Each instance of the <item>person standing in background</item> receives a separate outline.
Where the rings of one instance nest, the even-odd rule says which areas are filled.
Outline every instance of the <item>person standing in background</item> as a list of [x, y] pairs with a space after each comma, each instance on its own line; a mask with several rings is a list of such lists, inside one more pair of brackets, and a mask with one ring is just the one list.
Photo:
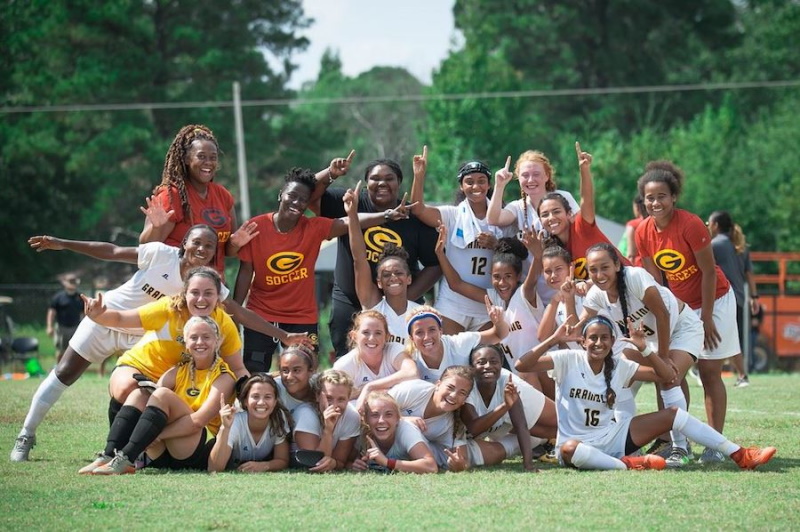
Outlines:
[[83, 316], [83, 302], [77, 288], [80, 280], [75, 274], [66, 274], [58, 277], [63, 289], [54, 295], [47, 312], [46, 321], [47, 335], [54, 338], [56, 361], [60, 361], [62, 355], [66, 349]]

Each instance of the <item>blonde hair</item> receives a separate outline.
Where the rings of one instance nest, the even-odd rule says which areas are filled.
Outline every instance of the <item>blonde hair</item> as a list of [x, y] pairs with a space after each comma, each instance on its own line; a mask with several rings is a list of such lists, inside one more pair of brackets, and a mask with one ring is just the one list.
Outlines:
[[[406, 315], [406, 320], [407, 324], [411, 323], [414, 318], [419, 315], [424, 313], [431, 314], [438, 317], [438, 320], [441, 326], [443, 315], [433, 307], [428, 305], [421, 305]], [[408, 340], [404, 347], [407, 354], [413, 355], [417, 350], [411, 337], [411, 332], [408, 330]]]
[[321, 427], [325, 427], [324, 419], [319, 404], [319, 396], [322, 392], [325, 384], [329, 384], [333, 386], [345, 386], [348, 390], [348, 398], [351, 395], [354, 385], [352, 378], [346, 372], [335, 369], [328, 369], [321, 373], [314, 374], [310, 380], [310, 385], [316, 399], [311, 404], [317, 414]]
[[388, 402], [395, 410], [398, 416], [398, 424], [400, 420], [400, 409], [396, 399], [384, 391], [375, 391], [368, 394], [365, 400], [360, 413], [361, 419], [360, 449], [365, 450], [368, 446], [366, 437], [370, 432], [370, 428], [367, 422], [369, 408], [369, 404], [374, 401], [382, 400]]

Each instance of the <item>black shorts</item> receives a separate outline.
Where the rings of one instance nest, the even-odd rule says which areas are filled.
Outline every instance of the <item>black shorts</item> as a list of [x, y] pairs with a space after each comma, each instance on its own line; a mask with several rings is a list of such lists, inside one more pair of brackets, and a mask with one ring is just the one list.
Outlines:
[[346, 302], [333, 298], [329, 324], [329, 328], [332, 345], [337, 359], [347, 354], [349, 350], [348, 343], [348, 333], [352, 327], [354, 314], [362, 310]]
[[[245, 367], [250, 373], [269, 372], [272, 362], [272, 357], [280, 341], [272, 337], [244, 327], [244, 335], [243, 358]], [[315, 351], [318, 351], [319, 346], [318, 335], [318, 324], [296, 324], [274, 323], [273, 321], [273, 325], [291, 333], [298, 333], [307, 332], [315, 345]]]
[[161, 455], [147, 464], [147, 467], [160, 469], [181, 470], [199, 470], [206, 471], [208, 467], [208, 461], [215, 439], [207, 441], [207, 429], [203, 428], [198, 445], [194, 452], [188, 458], [182, 459], [176, 459], [170, 455], [167, 448]]

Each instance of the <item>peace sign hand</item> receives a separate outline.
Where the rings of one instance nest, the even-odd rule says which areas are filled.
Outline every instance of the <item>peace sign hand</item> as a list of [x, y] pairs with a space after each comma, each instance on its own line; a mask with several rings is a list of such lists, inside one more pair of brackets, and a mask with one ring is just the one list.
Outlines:
[[570, 324], [570, 320], [574, 318], [571, 314], [556, 330], [554, 333], [555, 339], [560, 343], [576, 342], [581, 340], [581, 336], [577, 326]]
[[393, 221], [408, 219], [410, 215], [411, 209], [416, 206], [420, 202], [415, 202], [410, 204], [406, 204], [408, 193], [405, 193], [399, 205], [393, 209], [392, 208], [388, 214], [388, 218]]
[[351, 151], [347, 158], [334, 158], [329, 165], [328, 170], [331, 181], [332, 181], [346, 174], [350, 167], [355, 154], [355, 150], [351, 150]]
[[413, 172], [415, 176], [424, 176], [426, 172], [427, 166], [427, 145], [424, 145], [423, 148], [422, 155], [414, 155], [413, 160]]
[[513, 174], [510, 170], [511, 160], [511, 156], [509, 155], [503, 168], [499, 170], [495, 173], [495, 183], [500, 186], [504, 186], [513, 179]]
[[100, 316], [107, 310], [103, 302], [103, 298], [102, 293], [98, 293], [97, 298], [90, 298], [83, 294], [80, 295], [84, 303], [84, 315], [95, 321]]
[[445, 245], [447, 238], [447, 230], [445, 225], [440, 220], [437, 227], [438, 236], [435, 248], [435, 252], [438, 256], [445, 253]]
[[634, 320], [630, 317], [626, 320], [628, 327], [628, 337], [622, 337], [620, 340], [633, 345], [640, 351], [644, 351], [646, 347], [646, 340], [645, 342], [646, 335], [644, 327], [644, 322], [640, 321], [638, 326], [636, 326]]

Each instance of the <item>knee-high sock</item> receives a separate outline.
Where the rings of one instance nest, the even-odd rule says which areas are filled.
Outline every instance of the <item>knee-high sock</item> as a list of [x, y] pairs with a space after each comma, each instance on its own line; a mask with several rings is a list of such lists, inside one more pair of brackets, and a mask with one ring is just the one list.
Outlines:
[[132, 406], [123, 405], [116, 416], [110, 428], [104, 453], [107, 456], [114, 456], [115, 450], [121, 450], [128, 442], [143, 412]]
[[[661, 391], [661, 396], [663, 400], [665, 408], [676, 407], [682, 410], [686, 411], [687, 407], [687, 403], [684, 395], [680, 387], [677, 386], [670, 389]], [[674, 446], [687, 450], [687, 440], [684, 434], [674, 430], [669, 432]]]
[[571, 461], [574, 466], [580, 469], [596, 469], [600, 470], [627, 469], [627, 467], [622, 461], [604, 453], [586, 444], [579, 443], [576, 448]]
[[678, 410], [673, 423], [673, 430], [681, 432], [693, 440], [707, 447], [712, 448], [724, 454], [725, 456], [729, 456], [740, 448], [740, 446], [728, 440], [720, 433], [691, 415], [684, 410]]
[[152, 406], [147, 406], [132, 433], [129, 441], [125, 447], [121, 449], [123, 454], [132, 462], [154, 441], [167, 425], [168, 417], [166, 413], [158, 407]]
[[109, 426], [112, 426], [115, 418], [119, 412], [123, 405], [123, 404], [118, 401], [113, 397], [111, 397], [109, 402], [108, 413]]
[[19, 436], [31, 436], [35, 435], [36, 430], [49, 410], [61, 396], [68, 386], [60, 381], [53, 370], [47, 376], [37, 389], [33, 397], [21, 431]]

